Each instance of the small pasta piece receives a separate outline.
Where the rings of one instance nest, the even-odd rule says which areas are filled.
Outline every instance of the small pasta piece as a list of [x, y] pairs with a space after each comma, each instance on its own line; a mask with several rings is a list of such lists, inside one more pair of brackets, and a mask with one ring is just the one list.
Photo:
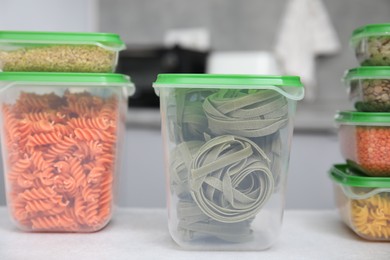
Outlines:
[[54, 144], [58, 143], [61, 139], [62, 135], [58, 133], [52, 132], [54, 133], [43, 133], [34, 135], [29, 137], [26, 145], [29, 146], [36, 146], [43, 145]]
[[65, 214], [61, 214], [63, 215], [57, 215], [45, 217], [39, 217], [31, 219], [32, 225], [32, 230], [38, 230], [42, 231], [51, 230], [66, 230], [70, 231], [77, 230], [77, 224], [76, 224], [74, 219], [71, 218]]
[[21, 200], [31, 201], [32, 200], [37, 200], [48, 199], [53, 197], [57, 194], [55, 192], [52, 188], [46, 187], [42, 188], [42, 187], [38, 188], [34, 188], [27, 190], [22, 193], [19, 193], [18, 196]]
[[32, 134], [41, 133], [50, 132], [54, 130], [53, 124], [45, 120], [33, 121], [29, 121], [25, 119], [24, 119], [20, 121], [19, 128], [22, 133], [34, 133]]
[[110, 123], [108, 119], [102, 117], [90, 118], [82, 118], [78, 117], [80, 118], [74, 118], [70, 120], [69, 119], [68, 125], [69, 125], [73, 128], [92, 129], [96, 129], [105, 130], [109, 128], [110, 127]]
[[25, 208], [27, 213], [31, 213], [44, 212], [49, 210], [55, 207], [55, 203], [48, 199], [44, 200], [36, 200], [28, 201], [26, 202], [26, 206]]
[[73, 132], [71, 127], [67, 126], [69, 125], [59, 124], [54, 124], [53, 126], [53, 130], [58, 133], [59, 133], [64, 136], [68, 136]]
[[42, 171], [50, 167], [51, 165], [51, 161], [44, 160], [43, 153], [39, 151], [32, 153], [31, 160], [32, 166], [37, 170], [42, 170]]
[[115, 136], [107, 132], [96, 129], [86, 129], [76, 128], [74, 131], [75, 135], [77, 139], [85, 141], [100, 140], [106, 142], [115, 142]]

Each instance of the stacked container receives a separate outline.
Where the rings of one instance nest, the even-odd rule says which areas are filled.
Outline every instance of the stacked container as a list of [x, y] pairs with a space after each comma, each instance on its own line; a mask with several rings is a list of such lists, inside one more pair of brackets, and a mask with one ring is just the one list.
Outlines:
[[128, 94], [132, 93], [134, 88], [127, 76], [112, 73], [115, 69], [119, 51], [125, 48], [118, 35], [98, 33], [60, 33], [38, 32], [18, 32], [0, 31], [0, 127], [7, 201], [11, 216], [17, 226], [26, 231], [57, 232], [92, 232], [103, 228], [111, 219], [115, 177], [119, 165], [120, 145], [124, 136], [125, 117]]
[[352, 35], [351, 44], [355, 51], [357, 59], [362, 67], [351, 69], [346, 72], [343, 79], [348, 91], [350, 100], [354, 103], [355, 111], [339, 111], [335, 118], [338, 125], [338, 133], [341, 152], [346, 161], [346, 165], [334, 165], [330, 172], [330, 176], [335, 186], [335, 195], [340, 214], [345, 223], [358, 235], [369, 240], [390, 241], [390, 97], [390, 24], [377, 24], [364, 26], [355, 30]]

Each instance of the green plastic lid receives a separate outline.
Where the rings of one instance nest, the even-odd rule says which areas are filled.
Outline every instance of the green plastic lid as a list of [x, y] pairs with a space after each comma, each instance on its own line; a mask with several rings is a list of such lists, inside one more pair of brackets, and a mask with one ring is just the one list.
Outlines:
[[105, 83], [109, 84], [112, 83], [127, 84], [131, 83], [130, 78], [126, 75], [110, 73], [63, 73], [41, 72], [0, 72], [0, 81], [15, 82], [47, 82], [66, 83], [70, 82], [77, 83], [75, 82], [84, 83]]
[[351, 37], [351, 43], [355, 43], [362, 38], [367, 37], [373, 36], [377, 36], [390, 35], [390, 25], [389, 23], [386, 23], [382, 24], [371, 24], [360, 27], [354, 30]]
[[378, 112], [366, 112], [346, 111], [338, 111], [335, 117], [335, 121], [339, 123], [353, 125], [366, 125], [385, 126], [389, 126], [390, 124], [390, 113]]
[[64, 44], [68, 43], [77, 44], [91, 44], [98, 45], [103, 47], [107, 47], [114, 48], [117, 50], [121, 50], [125, 49], [125, 45], [121, 39], [119, 35], [115, 34], [107, 33], [92, 33], [70, 32], [42, 32], [20, 31], [0, 31], [0, 42], [8, 42], [12, 43], [16, 42], [21, 43], [39, 43], [43, 44], [48, 43], [55, 43]]
[[39, 72], [0, 72], [0, 90], [10, 87], [13, 84], [8, 84], [2, 87], [1, 88], [2, 82], [7, 82], [16, 84], [20, 83], [29, 84], [38, 84], [53, 83], [51, 86], [55, 87], [57, 83], [57, 85], [63, 85], [68, 83], [72, 83], [76, 86], [79, 84], [85, 86], [92, 85], [93, 87], [104, 86], [115, 87], [117, 86], [122, 87], [126, 87], [128, 91], [128, 95], [132, 95], [135, 91], [135, 88], [129, 77], [127, 75], [108, 73], [61, 73]]
[[299, 100], [303, 98], [304, 92], [303, 84], [298, 76], [281, 76], [259, 75], [242, 75], [220, 74], [159, 74], [153, 85], [156, 88], [221, 88], [232, 89], [230, 88], [239, 89], [274, 89], [287, 97], [295, 100]]
[[386, 177], [372, 177], [360, 175], [359, 173], [353, 171], [345, 164], [337, 164], [332, 166], [332, 167], [329, 171], [329, 176], [333, 181], [346, 186], [362, 187], [373, 188], [390, 188], [390, 178]]
[[385, 78], [386, 79], [390, 78], [390, 66], [361, 66], [363, 67], [354, 68], [346, 71], [344, 75], [343, 80], [347, 83], [351, 81], [352, 80], [360, 79], [381, 78]]

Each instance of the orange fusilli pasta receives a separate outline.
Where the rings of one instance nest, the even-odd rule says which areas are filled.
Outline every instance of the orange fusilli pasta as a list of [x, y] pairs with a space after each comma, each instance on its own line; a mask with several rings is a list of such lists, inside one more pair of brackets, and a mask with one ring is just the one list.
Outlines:
[[105, 99], [86, 92], [74, 94], [67, 91], [62, 97], [52, 93], [40, 95], [32, 93], [22, 92], [15, 104], [4, 104], [2, 108], [3, 118], [3, 144], [6, 148], [5, 160], [8, 189], [8, 202], [15, 220], [23, 229], [38, 231], [53, 231], [84, 232], [95, 231], [103, 227], [108, 221], [111, 215], [113, 174], [115, 165], [117, 137], [118, 111], [118, 101], [114, 95]]

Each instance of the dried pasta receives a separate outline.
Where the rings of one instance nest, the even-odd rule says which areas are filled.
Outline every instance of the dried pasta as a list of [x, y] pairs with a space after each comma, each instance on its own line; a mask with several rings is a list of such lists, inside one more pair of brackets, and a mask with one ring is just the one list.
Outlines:
[[74, 93], [66, 91], [62, 97], [53, 93], [40, 95], [32, 93], [22, 92], [15, 104], [6, 104], [2, 105], [3, 121], [3, 141], [6, 148], [5, 153], [6, 172], [8, 188], [8, 200], [14, 220], [25, 230], [83, 232], [95, 231], [105, 226], [111, 216], [112, 189], [116, 147], [118, 112], [118, 101], [115, 96], [104, 98], [95, 96], [88, 92]]
[[378, 240], [386, 240], [390, 239], [390, 195], [386, 193], [387, 194], [377, 194], [367, 199], [356, 200], [352, 200], [351, 209], [352, 223], [356, 232], [362, 236], [366, 238]]

